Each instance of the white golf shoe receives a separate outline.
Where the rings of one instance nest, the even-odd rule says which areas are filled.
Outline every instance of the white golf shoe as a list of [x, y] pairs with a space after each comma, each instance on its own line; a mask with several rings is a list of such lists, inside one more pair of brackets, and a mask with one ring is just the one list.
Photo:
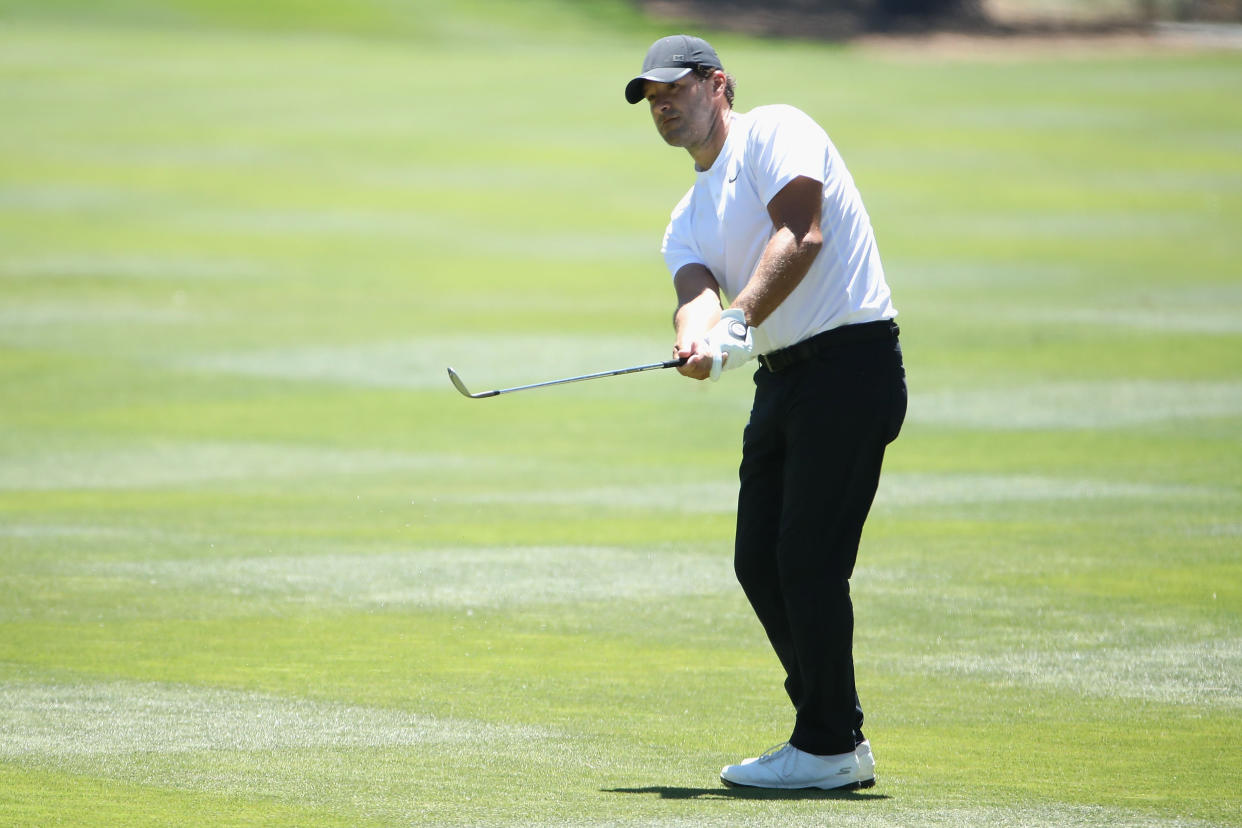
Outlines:
[[[777, 789], [856, 789], [875, 785], [874, 762], [869, 744], [865, 742], [854, 752], [836, 755], [820, 756], [802, 751], [787, 743], [771, 750], [758, 757], [745, 759], [741, 764], [727, 766], [722, 769], [720, 776], [725, 785]], [[865, 753], [860, 750], [865, 745]]]
[[868, 740], [863, 740], [856, 748], [855, 754], [859, 763], [859, 771], [858, 788], [869, 788], [875, 786], [875, 771], [876, 763]]

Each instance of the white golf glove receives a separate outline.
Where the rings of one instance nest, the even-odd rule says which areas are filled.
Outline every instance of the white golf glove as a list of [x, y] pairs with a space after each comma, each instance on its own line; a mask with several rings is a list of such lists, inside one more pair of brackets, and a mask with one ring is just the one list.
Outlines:
[[710, 378], [714, 381], [718, 381], [723, 371], [737, 368], [749, 361], [753, 355], [752, 329], [746, 325], [744, 311], [734, 308], [723, 310], [719, 321], [708, 333], [704, 340], [713, 356]]

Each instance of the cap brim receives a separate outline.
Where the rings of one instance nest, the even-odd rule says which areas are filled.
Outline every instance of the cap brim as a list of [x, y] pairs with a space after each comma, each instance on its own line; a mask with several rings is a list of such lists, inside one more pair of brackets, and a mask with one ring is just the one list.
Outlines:
[[661, 83], [673, 83], [688, 74], [693, 69], [682, 67], [669, 67], [652, 69], [633, 79], [627, 85], [625, 91], [626, 101], [631, 104], [636, 104], [644, 98], [644, 83], [648, 80]]

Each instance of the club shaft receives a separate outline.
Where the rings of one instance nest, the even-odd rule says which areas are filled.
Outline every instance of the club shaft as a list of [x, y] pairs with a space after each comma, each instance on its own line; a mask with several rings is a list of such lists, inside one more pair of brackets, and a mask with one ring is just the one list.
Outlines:
[[677, 367], [685, 363], [685, 359], [672, 360], [600, 372], [502, 389], [497, 390], [488, 395], [494, 395], [570, 383], [600, 378], [668, 368]]

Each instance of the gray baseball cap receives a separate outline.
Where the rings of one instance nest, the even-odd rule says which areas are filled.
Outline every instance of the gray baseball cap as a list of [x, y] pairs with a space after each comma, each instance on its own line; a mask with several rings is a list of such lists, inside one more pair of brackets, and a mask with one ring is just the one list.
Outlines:
[[701, 38], [687, 35], [674, 35], [658, 39], [649, 49], [644, 60], [641, 74], [629, 81], [625, 90], [626, 100], [631, 104], [636, 104], [644, 98], [644, 80], [670, 84], [683, 77], [694, 69], [701, 66], [719, 70], [723, 69], [720, 59], [711, 45]]

